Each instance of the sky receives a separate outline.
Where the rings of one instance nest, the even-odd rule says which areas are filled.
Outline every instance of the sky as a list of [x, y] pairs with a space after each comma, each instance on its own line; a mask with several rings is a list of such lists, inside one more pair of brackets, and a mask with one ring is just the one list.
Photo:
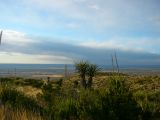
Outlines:
[[3, 30], [2, 41], [0, 48], [0, 63], [20, 63], [55, 64], [69, 64], [79, 60], [87, 60], [97, 64], [111, 64], [111, 56], [116, 52], [119, 64], [128, 65], [160, 65], [160, 0], [0, 0], [0, 30]]

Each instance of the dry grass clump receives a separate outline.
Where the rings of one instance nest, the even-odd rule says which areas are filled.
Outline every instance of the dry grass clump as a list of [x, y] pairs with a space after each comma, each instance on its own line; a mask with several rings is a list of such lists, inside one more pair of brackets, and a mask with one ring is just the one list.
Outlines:
[[15, 88], [17, 89], [17, 90], [22, 92], [27, 95], [30, 96], [36, 97], [38, 95], [36, 94], [41, 94], [42, 92], [42, 90], [37, 88], [35, 88], [31, 86], [19, 86]]
[[7, 107], [3, 105], [1, 105], [0, 108], [0, 119], [3, 120], [42, 120], [41, 116], [33, 113], [31, 113], [25, 110], [14, 110], [10, 107]]

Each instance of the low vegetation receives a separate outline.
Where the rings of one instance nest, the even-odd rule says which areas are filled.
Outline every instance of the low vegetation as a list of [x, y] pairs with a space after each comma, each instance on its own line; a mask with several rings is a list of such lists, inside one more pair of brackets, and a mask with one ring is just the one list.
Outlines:
[[[57, 80], [50, 80], [49, 78], [46, 80], [41, 80], [18, 78], [0, 78], [0, 118], [3, 120], [160, 120], [160, 76], [133, 76], [120, 73], [110, 73], [100, 72], [100, 70], [97, 66], [84, 61], [79, 62], [81, 63], [76, 63], [76, 67], [77, 73], [71, 76], [64, 80], [63, 79]], [[30, 86], [30, 90], [33, 89], [39, 91], [33, 95], [28, 95], [26, 92], [19, 89], [20, 87], [24, 88]]]

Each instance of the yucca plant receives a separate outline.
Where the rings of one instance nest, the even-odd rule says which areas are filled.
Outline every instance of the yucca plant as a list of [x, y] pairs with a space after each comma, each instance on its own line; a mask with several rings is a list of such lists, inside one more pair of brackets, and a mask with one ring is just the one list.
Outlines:
[[90, 88], [92, 85], [93, 78], [96, 74], [99, 70], [100, 72], [100, 68], [96, 65], [94, 64], [90, 64], [87, 69], [87, 73], [88, 77], [87, 86], [88, 87]]
[[89, 64], [87, 61], [81, 61], [77, 63], [75, 63], [75, 65], [76, 69], [79, 74], [79, 75], [81, 78], [81, 84], [85, 89], [86, 87], [86, 75]]

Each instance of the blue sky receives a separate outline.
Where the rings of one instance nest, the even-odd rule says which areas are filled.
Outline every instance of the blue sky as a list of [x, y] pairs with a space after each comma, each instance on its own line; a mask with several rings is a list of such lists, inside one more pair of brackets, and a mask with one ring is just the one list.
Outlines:
[[2, 42], [0, 54], [0, 63], [72, 63], [77, 60], [82, 59], [88, 60], [100, 64], [110, 64], [110, 56], [116, 50], [120, 64], [160, 64], [160, 6], [160, 0], [0, 0], [0, 29], [3, 30]]

